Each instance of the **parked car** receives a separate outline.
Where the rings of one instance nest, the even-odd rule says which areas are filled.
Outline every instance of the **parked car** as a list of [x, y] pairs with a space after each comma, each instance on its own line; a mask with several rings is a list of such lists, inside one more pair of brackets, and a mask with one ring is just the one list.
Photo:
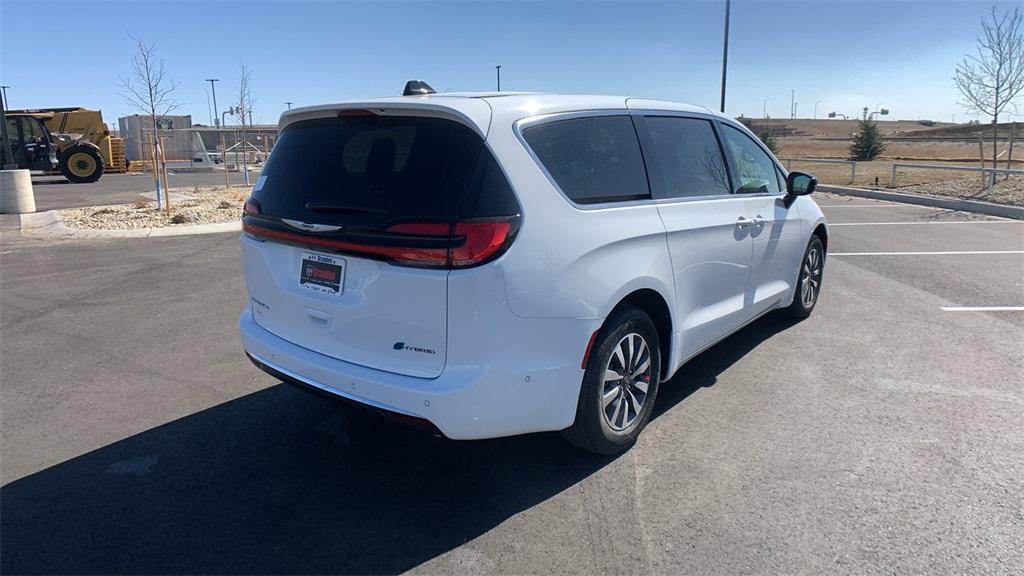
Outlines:
[[558, 430], [574, 445], [597, 453], [614, 454], [631, 446], [650, 419], [658, 389], [689, 359], [766, 313], [777, 310], [802, 319], [813, 311], [820, 291], [828, 237], [824, 215], [809, 197], [817, 181], [807, 173], [787, 172], [755, 136], [736, 121], [702, 107], [627, 97], [521, 94], [420, 94], [294, 109], [281, 116], [278, 141], [244, 208], [241, 244], [249, 302], [238, 323], [246, 352], [257, 367], [289, 383], [379, 410], [399, 420], [431, 426], [451, 439], [477, 439]]

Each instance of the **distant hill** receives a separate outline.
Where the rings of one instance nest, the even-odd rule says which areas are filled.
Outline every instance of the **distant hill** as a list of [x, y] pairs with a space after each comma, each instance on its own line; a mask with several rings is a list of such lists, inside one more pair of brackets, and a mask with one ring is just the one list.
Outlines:
[[[928, 129], [919, 130], [906, 133], [905, 136], [938, 138], [975, 138], [979, 135], [989, 139], [992, 134], [992, 124], [963, 124], [938, 126]], [[1016, 131], [1017, 137], [1024, 136], [1024, 123], [998, 123], [997, 128], [999, 138], [1009, 138], [1013, 124], [1017, 124]]]
[[[857, 120], [827, 119], [766, 119], [741, 117], [736, 118], [758, 135], [766, 129], [776, 136], [818, 138], [847, 137], [858, 130]], [[977, 125], [967, 125], [938, 122], [903, 120], [892, 121], [879, 119], [878, 126], [883, 134], [889, 136], [917, 136], [922, 132], [928, 133], [919, 135], [926, 137], [950, 137], [931, 132], [952, 128], [956, 129], [963, 128], [978, 129]], [[959, 133], [951, 135], [958, 138]]]

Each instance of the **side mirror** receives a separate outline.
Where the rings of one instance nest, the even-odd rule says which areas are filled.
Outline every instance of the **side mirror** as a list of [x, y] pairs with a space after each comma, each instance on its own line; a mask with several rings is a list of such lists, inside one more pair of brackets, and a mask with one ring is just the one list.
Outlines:
[[817, 185], [817, 180], [814, 176], [800, 172], [790, 172], [786, 179], [787, 189], [785, 199], [785, 204], [787, 208], [795, 201], [796, 197], [811, 194], [815, 189]]

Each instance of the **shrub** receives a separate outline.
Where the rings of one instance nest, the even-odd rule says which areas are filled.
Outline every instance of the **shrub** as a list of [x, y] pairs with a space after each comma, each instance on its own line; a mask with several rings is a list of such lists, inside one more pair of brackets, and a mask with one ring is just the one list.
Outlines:
[[885, 139], [880, 132], [875, 122], [869, 119], [863, 119], [858, 121], [860, 131], [854, 135], [854, 139], [850, 146], [850, 152], [852, 160], [872, 160], [878, 156], [886, 149], [887, 145]]

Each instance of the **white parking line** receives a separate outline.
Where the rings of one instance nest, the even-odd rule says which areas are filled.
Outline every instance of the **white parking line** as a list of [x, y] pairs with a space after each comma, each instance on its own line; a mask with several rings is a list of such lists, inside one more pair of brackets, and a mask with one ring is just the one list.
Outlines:
[[945, 311], [958, 312], [980, 312], [1003, 311], [1024, 311], [1024, 306], [995, 306], [973, 307], [964, 307], [942, 306], [941, 309]]
[[951, 224], [1024, 224], [1024, 221], [1004, 219], [1006, 220], [980, 220], [958, 221], [933, 221], [923, 222], [919, 221], [901, 222], [866, 222], [844, 223], [830, 223], [828, 227], [847, 226], [879, 226], [902, 225], [928, 225]]
[[992, 251], [929, 251], [907, 252], [846, 252], [848, 253], [836, 252], [828, 253], [828, 256], [895, 256], [912, 255], [916, 256], [921, 255], [975, 255], [998, 254], [1024, 254], [1024, 250], [996, 250]]

